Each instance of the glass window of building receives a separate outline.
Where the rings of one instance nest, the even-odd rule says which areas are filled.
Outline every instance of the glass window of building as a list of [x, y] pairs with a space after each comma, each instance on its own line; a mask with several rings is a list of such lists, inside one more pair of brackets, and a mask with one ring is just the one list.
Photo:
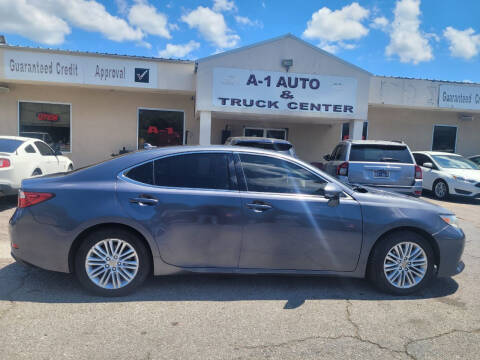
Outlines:
[[149, 145], [161, 147], [168, 146], [182, 145], [184, 142], [183, 138], [184, 130], [184, 113], [180, 111], [160, 110], [148, 109], [139, 109], [138, 130], [138, 148], [142, 149], [147, 142]]
[[24, 137], [35, 138], [42, 140], [55, 150], [59, 150], [63, 152], [71, 152], [71, 106], [67, 104], [41, 103], [32, 102], [19, 102], [19, 135]]
[[441, 125], [435, 125], [434, 127], [432, 147], [432, 151], [436, 151], [455, 152], [456, 148], [457, 127], [453, 126]]

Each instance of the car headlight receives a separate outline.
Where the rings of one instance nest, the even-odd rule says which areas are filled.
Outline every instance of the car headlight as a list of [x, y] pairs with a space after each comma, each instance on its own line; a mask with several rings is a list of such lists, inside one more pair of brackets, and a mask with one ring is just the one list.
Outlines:
[[459, 227], [458, 222], [458, 221], [455, 215], [440, 215], [441, 219], [447, 224], [457, 228]]
[[477, 181], [473, 179], [467, 179], [463, 177], [459, 176], [451, 176], [456, 180], [466, 182], [472, 183], [476, 183]]

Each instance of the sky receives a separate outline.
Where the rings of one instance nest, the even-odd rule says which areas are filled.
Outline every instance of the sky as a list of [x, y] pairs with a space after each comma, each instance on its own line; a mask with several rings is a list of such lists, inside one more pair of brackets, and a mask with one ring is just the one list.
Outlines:
[[8, 44], [47, 48], [193, 60], [290, 33], [376, 75], [422, 78], [480, 83], [480, 0], [308, 0], [109, 0], [0, 0], [0, 34], [5, 35]]

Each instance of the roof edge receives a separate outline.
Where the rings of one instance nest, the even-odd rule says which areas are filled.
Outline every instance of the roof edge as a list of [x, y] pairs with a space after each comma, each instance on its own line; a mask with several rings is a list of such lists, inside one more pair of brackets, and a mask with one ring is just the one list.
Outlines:
[[288, 33], [283, 35], [251, 44], [216, 54], [215, 54], [199, 59], [195, 62], [200, 63], [207, 61], [211, 59], [220, 57], [236, 53], [245, 50], [253, 48], [274, 42], [283, 39], [290, 38], [295, 40], [317, 51], [318, 52], [357, 70], [362, 72], [370, 76], [373, 76], [373, 74], [366, 70], [324, 50], [290, 33]]

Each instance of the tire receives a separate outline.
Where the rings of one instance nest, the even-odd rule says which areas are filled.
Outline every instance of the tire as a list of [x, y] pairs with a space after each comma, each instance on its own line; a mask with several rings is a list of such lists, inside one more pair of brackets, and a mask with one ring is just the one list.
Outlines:
[[43, 174], [41, 170], [42, 169], [37, 168], [33, 171], [32, 176], [39, 176]]
[[71, 163], [68, 167], [68, 170], [66, 171], [70, 172], [74, 170], [72, 169], [74, 169], [72, 164]]
[[[416, 233], [411, 231], [399, 231], [386, 236], [375, 247], [371, 256], [368, 269], [368, 276], [375, 286], [384, 292], [396, 295], [408, 295], [416, 292], [426, 287], [431, 280], [434, 274], [435, 257], [431, 246], [428, 240]], [[399, 247], [408, 252], [407, 248], [408, 244], [412, 244], [412, 256], [410, 259], [417, 265], [411, 268], [411, 262], [402, 259], [400, 264], [393, 261], [395, 252], [394, 248], [399, 249]], [[422, 258], [426, 258], [426, 264], [421, 262]], [[402, 287], [402, 277], [405, 284]], [[418, 252], [417, 253], [417, 249], [422, 249]], [[416, 273], [413, 269], [417, 269]]]
[[432, 190], [435, 198], [441, 200], [445, 200], [448, 198], [449, 194], [449, 190], [448, 185], [444, 180], [440, 179], [439, 179], [434, 182]]
[[[75, 274], [82, 286], [89, 291], [95, 294], [108, 297], [123, 296], [132, 292], [142, 284], [150, 273], [152, 265], [150, 253], [142, 240], [135, 234], [127, 230], [114, 228], [107, 228], [93, 232], [85, 238], [77, 251], [75, 255]], [[89, 266], [86, 262], [87, 256], [91, 259]], [[112, 249], [116, 250], [121, 247], [122, 251], [118, 250], [116, 255]], [[106, 249], [110, 244], [110, 249]], [[114, 259], [115, 255], [119, 257]], [[125, 263], [121, 263], [122, 259]]]

